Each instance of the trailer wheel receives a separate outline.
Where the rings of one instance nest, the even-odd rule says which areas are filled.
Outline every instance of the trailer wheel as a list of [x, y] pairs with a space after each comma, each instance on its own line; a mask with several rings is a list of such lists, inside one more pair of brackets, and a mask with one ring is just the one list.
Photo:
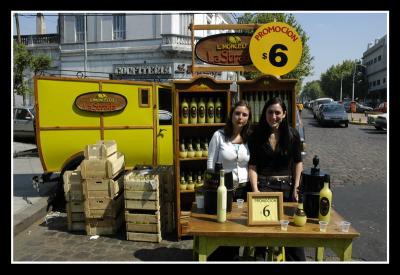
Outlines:
[[80, 164], [83, 161], [84, 157], [83, 155], [79, 155], [66, 164], [62, 170], [57, 184], [55, 190], [50, 195], [48, 201], [47, 212], [50, 208], [52, 211], [65, 212], [66, 210], [66, 203], [63, 184], [64, 186], [63, 177], [65, 171], [70, 170], [75, 170]]

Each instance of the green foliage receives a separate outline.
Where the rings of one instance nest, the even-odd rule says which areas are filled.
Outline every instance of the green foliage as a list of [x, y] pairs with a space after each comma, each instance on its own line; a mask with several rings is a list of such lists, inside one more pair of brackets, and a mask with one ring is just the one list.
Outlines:
[[311, 100], [325, 96], [321, 88], [319, 79], [315, 81], [307, 82], [305, 85], [301, 94], [303, 101], [307, 100]]
[[[314, 58], [310, 55], [310, 49], [307, 43], [309, 39], [306, 33], [302, 28], [295, 18], [293, 14], [275, 13], [260, 13], [254, 14], [246, 13], [237, 19], [239, 24], [264, 23], [274, 22], [275, 21], [280, 22], [284, 22], [292, 26], [297, 31], [300, 36], [303, 43], [303, 50], [301, 59], [299, 63], [296, 68], [292, 71], [285, 75], [281, 76], [282, 79], [298, 79], [298, 83], [296, 85], [296, 93], [298, 94], [301, 89], [303, 79], [311, 74], [313, 68], [311, 64]], [[247, 72], [243, 75], [248, 79], [253, 79], [261, 75], [261, 72]]]
[[28, 86], [27, 81], [24, 75], [24, 71], [29, 70], [33, 71], [35, 75], [40, 71], [44, 70], [49, 68], [51, 64], [51, 58], [45, 55], [39, 55], [35, 56], [27, 50], [26, 46], [22, 44], [15, 43], [14, 46], [13, 74], [14, 84], [14, 92], [19, 95], [25, 95], [31, 93], [31, 90]]
[[355, 79], [354, 83], [355, 97], [362, 98], [366, 97], [367, 87], [366, 75], [362, 73], [362, 66], [358, 66], [354, 67], [355, 62], [351, 60], [346, 60], [341, 63], [342, 64], [332, 65], [325, 73], [321, 74], [321, 88], [326, 96], [332, 98], [336, 100], [340, 100], [340, 92], [341, 78], [342, 80], [342, 99], [352, 97], [352, 93], [353, 73], [355, 67]]

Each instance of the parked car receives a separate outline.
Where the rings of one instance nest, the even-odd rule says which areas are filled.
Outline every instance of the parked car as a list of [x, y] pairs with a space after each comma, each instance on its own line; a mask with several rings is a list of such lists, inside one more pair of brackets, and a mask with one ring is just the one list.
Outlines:
[[332, 98], [319, 98], [315, 100], [314, 101], [312, 108], [314, 117], [315, 118], [316, 118], [316, 114], [317, 110], [318, 109], [320, 104], [330, 103], [334, 101]]
[[387, 113], [387, 103], [386, 101], [381, 103], [377, 106], [379, 107], [374, 108], [373, 111], [378, 112]]
[[14, 137], [35, 137], [35, 110], [33, 106], [29, 106], [25, 107], [14, 107], [13, 112], [14, 117], [13, 118], [13, 129]]
[[321, 125], [331, 124], [332, 125], [340, 125], [344, 124], [345, 127], [348, 127], [348, 122], [349, 122], [347, 113], [346, 112], [343, 105], [336, 103], [333, 103], [329, 104], [323, 104], [319, 112], [319, 116], [318, 121]]
[[381, 130], [387, 130], [387, 113], [383, 113], [385, 114], [378, 115], [375, 121], [374, 125], [376, 129]]

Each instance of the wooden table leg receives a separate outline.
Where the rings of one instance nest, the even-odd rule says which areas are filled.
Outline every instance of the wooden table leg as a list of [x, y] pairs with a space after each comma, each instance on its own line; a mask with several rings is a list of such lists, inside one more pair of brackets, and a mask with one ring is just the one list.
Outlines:
[[324, 247], [317, 247], [316, 249], [316, 253], [315, 257], [317, 261], [323, 261], [324, 259]]

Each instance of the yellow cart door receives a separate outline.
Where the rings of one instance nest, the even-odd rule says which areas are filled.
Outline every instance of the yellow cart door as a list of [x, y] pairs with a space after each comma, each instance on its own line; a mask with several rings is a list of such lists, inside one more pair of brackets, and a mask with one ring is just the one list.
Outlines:
[[172, 100], [172, 91], [170, 87], [162, 86], [157, 86], [158, 93], [158, 106], [157, 129], [157, 157], [159, 165], [173, 165], [173, 129]]

